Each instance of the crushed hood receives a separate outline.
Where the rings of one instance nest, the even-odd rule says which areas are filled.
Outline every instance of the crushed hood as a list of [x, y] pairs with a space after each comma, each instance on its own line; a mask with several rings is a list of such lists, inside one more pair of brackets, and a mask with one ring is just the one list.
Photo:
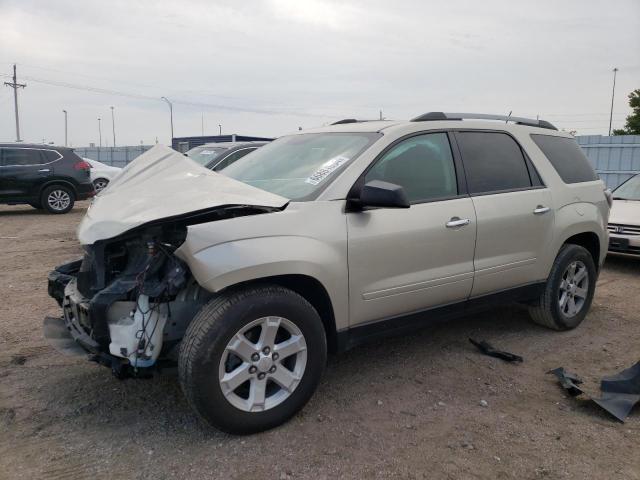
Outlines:
[[91, 244], [97, 241], [114, 237], [134, 228], [152, 221], [217, 207], [244, 205], [248, 206], [280, 208], [285, 206], [289, 200], [285, 198], [248, 185], [206, 169], [187, 157], [166, 146], [156, 145], [133, 161], [95, 198], [78, 228], [78, 238], [81, 244]]
[[635, 225], [640, 226], [640, 201], [624, 200], [614, 200], [610, 213], [609, 219], [609, 223], [628, 225]]

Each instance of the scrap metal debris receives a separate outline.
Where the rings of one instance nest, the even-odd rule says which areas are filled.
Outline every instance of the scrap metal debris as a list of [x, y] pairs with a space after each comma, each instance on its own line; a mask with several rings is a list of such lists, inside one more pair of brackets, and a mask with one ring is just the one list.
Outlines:
[[582, 381], [578, 376], [572, 373], [568, 372], [562, 367], [547, 372], [556, 376], [560, 382], [561, 386], [573, 397], [583, 394], [610, 414], [623, 423], [633, 408], [640, 400], [640, 361], [631, 367], [615, 375], [603, 378], [601, 382], [601, 388], [602, 394], [600, 398], [595, 398], [588, 395], [578, 386]]
[[523, 357], [512, 353], [495, 349], [493, 346], [486, 341], [477, 341], [469, 337], [469, 341], [480, 350], [483, 354], [510, 362], [523, 362]]
[[546, 372], [550, 374], [554, 374], [560, 382], [561, 386], [566, 390], [570, 396], [574, 397], [584, 393], [577, 385], [583, 383], [582, 381], [576, 374], [568, 372], [562, 367]]

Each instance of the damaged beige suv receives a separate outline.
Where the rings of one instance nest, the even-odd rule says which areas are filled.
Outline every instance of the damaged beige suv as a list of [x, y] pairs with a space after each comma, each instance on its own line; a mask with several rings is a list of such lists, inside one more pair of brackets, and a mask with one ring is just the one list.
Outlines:
[[165, 147], [156, 146], [130, 164], [93, 202], [77, 233], [85, 252], [83, 259], [59, 267], [49, 275], [49, 292], [62, 306], [62, 316], [45, 319], [45, 334], [60, 350], [81, 352], [121, 376], [143, 376], [163, 365], [178, 363], [181, 386], [190, 404], [207, 422], [227, 432], [250, 433], [277, 426], [295, 414], [315, 392], [329, 352], [343, 351], [364, 341], [469, 312], [495, 303], [520, 302], [529, 306], [533, 321], [560, 331], [580, 325], [590, 307], [599, 270], [607, 251], [610, 198], [573, 138], [544, 121], [486, 115], [432, 112], [408, 121], [341, 121], [328, 127], [285, 136], [240, 159], [220, 175]]

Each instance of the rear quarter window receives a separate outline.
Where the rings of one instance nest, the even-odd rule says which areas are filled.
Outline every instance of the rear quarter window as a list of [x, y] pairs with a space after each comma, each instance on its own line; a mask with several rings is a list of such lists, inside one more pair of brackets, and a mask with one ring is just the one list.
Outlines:
[[585, 155], [574, 139], [570, 138], [537, 134], [532, 134], [531, 138], [542, 151], [553, 166], [563, 181], [568, 184], [593, 181], [599, 178]]

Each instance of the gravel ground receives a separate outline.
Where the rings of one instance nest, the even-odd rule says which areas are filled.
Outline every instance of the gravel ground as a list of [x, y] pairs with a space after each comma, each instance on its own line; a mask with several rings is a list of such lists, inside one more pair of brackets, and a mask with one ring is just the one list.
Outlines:
[[[640, 259], [610, 256], [599, 279], [595, 302], [584, 324], [573, 332], [557, 333], [528, 323], [526, 311], [515, 307], [503, 308], [429, 328], [417, 334], [380, 341], [331, 358], [318, 391], [302, 412], [281, 428], [253, 436], [233, 437], [204, 426], [190, 411], [181, 393], [175, 372], [148, 380], [117, 381], [106, 368], [61, 355], [48, 346], [40, 333], [43, 316], [60, 314], [58, 306], [46, 293], [46, 273], [56, 265], [80, 256], [74, 231], [87, 206], [81, 201], [70, 214], [54, 217], [28, 207], [0, 207], [0, 478], [53, 479], [108, 478], [299, 478], [560, 479], [640, 479], [640, 407], [633, 412], [625, 424], [618, 423], [590, 403], [566, 397], [548, 370], [562, 365], [582, 375], [589, 390], [597, 391], [599, 378], [635, 363], [640, 358]], [[518, 366], [480, 355], [466, 340], [469, 336], [488, 340], [500, 348], [523, 355], [525, 362]]]

